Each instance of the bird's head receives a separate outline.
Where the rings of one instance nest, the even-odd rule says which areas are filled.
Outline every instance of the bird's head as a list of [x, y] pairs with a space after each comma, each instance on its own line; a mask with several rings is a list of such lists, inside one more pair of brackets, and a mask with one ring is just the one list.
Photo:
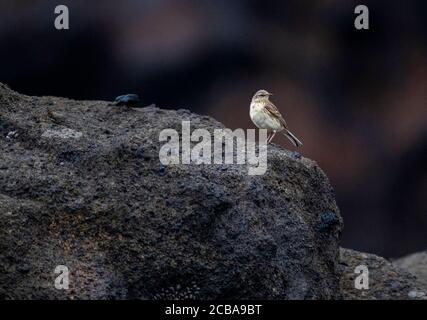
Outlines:
[[260, 90], [256, 92], [252, 99], [254, 101], [261, 101], [268, 100], [269, 98], [272, 94], [265, 90]]

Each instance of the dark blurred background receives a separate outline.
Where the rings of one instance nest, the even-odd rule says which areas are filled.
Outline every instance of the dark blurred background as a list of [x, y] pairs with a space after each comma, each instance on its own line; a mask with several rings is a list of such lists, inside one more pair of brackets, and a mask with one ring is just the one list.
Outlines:
[[[195, 112], [213, 116], [231, 128], [253, 128], [249, 115], [249, 103], [254, 91], [263, 88], [275, 93], [273, 101], [278, 105], [294, 132], [305, 143], [300, 153], [317, 161], [326, 172], [336, 191], [338, 203], [345, 221], [343, 246], [393, 257], [425, 249], [427, 244], [427, 1], [371, 1], [329, 0], [315, 1], [187, 0], [57, 1], [0, 0], [0, 80], [19, 92], [31, 95], [56, 95], [79, 99], [111, 100], [122, 93], [138, 93], [147, 104], [154, 103], [163, 108], [187, 108]], [[54, 7], [61, 4], [67, 5], [70, 11], [70, 31], [57, 31], [54, 27]], [[370, 10], [370, 31], [354, 29], [354, 9], [357, 4], [366, 4]], [[291, 147], [285, 139], [277, 136], [275, 142]]]

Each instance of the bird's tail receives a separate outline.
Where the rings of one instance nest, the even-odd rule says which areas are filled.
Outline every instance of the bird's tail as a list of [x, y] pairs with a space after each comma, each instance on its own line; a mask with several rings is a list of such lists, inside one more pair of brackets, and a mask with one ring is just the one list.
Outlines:
[[280, 132], [285, 135], [296, 147], [299, 147], [303, 145], [301, 141], [293, 134], [287, 129], [284, 129], [284, 130]]

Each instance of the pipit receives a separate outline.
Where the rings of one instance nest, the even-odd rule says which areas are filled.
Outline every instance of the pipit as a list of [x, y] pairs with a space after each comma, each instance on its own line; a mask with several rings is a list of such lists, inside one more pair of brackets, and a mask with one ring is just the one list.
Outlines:
[[252, 99], [250, 106], [250, 115], [251, 119], [256, 126], [261, 129], [268, 129], [267, 143], [270, 143], [273, 138], [278, 131], [283, 134], [297, 147], [301, 146], [302, 142], [293, 134], [289, 130], [286, 122], [275, 105], [269, 100], [269, 96], [273, 95], [265, 90], [260, 90], [255, 93]]

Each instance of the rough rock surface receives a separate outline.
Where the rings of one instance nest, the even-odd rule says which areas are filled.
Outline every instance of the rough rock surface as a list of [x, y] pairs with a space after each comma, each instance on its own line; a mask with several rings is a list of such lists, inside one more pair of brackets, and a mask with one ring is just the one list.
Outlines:
[[[412, 275], [408, 272], [394, 265], [390, 262], [381, 257], [371, 254], [356, 251], [348, 249], [341, 249], [340, 254], [340, 259], [343, 272], [341, 279], [341, 290], [343, 295], [343, 299], [354, 300], [422, 300], [427, 299], [427, 292], [421, 283]], [[360, 275], [355, 273], [355, 268], [360, 265], [367, 266], [369, 273], [369, 289], [356, 289], [354, 284], [356, 277]]]
[[[76, 101], [52, 97], [30, 97], [18, 94], [0, 84], [0, 299], [16, 299], [43, 298], [49, 299], [106, 298], [124, 299], [199, 298], [321, 299], [340, 298], [338, 253], [342, 223], [331, 186], [321, 169], [310, 159], [294, 157], [292, 153], [273, 145], [269, 147], [269, 164], [267, 174], [260, 176], [248, 176], [246, 165], [186, 165], [162, 166], [159, 161], [159, 131], [165, 128], [181, 130], [181, 120], [191, 120], [192, 128], [221, 128], [221, 124], [211, 118], [193, 114], [186, 110], [173, 111], [154, 108], [135, 109], [115, 106], [103, 101]], [[59, 290], [54, 287], [55, 269], [59, 265], [68, 266], [70, 274], [70, 290]]]
[[427, 251], [416, 253], [401, 258], [392, 262], [399, 267], [408, 271], [415, 276], [423, 287], [427, 295]]

